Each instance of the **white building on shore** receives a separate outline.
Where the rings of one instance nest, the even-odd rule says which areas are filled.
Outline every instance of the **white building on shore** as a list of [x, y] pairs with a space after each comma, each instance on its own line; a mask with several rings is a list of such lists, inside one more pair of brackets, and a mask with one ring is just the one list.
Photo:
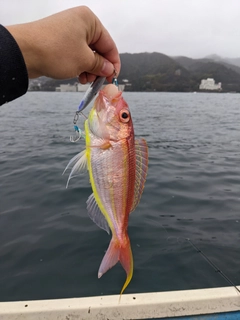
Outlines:
[[222, 90], [222, 86], [221, 82], [217, 83], [214, 82], [216, 81], [212, 78], [206, 78], [208, 79], [203, 79], [201, 80], [201, 84], [199, 85], [199, 89], [202, 90], [216, 90], [220, 91]]
[[87, 91], [88, 87], [89, 89], [90, 84], [89, 83], [85, 84], [78, 83], [77, 85], [78, 87], [78, 92], [83, 92]]
[[60, 84], [60, 86], [55, 89], [58, 92], [77, 92], [78, 90], [77, 84], [73, 85], [67, 84]]
[[[56, 87], [55, 91], [60, 92], [86, 92], [90, 85], [89, 83], [85, 84], [75, 83], [74, 85], [66, 84], [60, 84], [60, 86], [58, 87]], [[119, 91], [124, 91], [125, 85], [126, 84], [119, 84], [118, 87]]]

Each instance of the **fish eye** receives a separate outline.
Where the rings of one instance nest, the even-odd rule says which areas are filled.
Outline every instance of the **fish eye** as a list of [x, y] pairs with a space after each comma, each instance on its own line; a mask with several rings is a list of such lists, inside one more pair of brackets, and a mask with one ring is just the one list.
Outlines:
[[123, 122], [128, 122], [130, 118], [130, 112], [127, 110], [121, 110], [120, 113], [120, 120]]

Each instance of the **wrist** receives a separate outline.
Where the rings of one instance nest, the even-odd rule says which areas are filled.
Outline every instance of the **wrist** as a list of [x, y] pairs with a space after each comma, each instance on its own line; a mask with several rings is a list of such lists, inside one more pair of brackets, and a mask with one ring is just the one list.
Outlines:
[[33, 39], [32, 34], [32, 26], [30, 22], [26, 24], [7, 26], [6, 28], [12, 35], [17, 43], [22, 53], [26, 66], [29, 78], [34, 78], [38, 77], [42, 75], [39, 71], [40, 69], [38, 65], [38, 53], [35, 44], [37, 42], [36, 39]]

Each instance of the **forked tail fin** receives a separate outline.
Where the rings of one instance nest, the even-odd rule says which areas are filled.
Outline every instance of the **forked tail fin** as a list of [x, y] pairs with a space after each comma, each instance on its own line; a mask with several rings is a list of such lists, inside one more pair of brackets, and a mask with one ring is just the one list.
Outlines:
[[110, 242], [109, 246], [104, 256], [98, 271], [98, 278], [99, 278], [111, 268], [119, 261], [120, 249], [120, 243], [116, 240], [113, 237]]
[[126, 272], [127, 276], [126, 280], [122, 288], [120, 295], [121, 295], [131, 281], [133, 273], [133, 260], [130, 242], [128, 235], [126, 235], [123, 243], [122, 243], [117, 239], [119, 238], [113, 237], [111, 240], [109, 246], [101, 263], [98, 273], [98, 278], [99, 278], [119, 261], [122, 265]]
[[131, 247], [130, 242], [128, 235], [126, 235], [125, 244], [125, 245], [121, 247], [120, 254], [119, 258], [120, 262], [125, 270], [127, 275], [126, 281], [125, 282], [120, 293], [120, 297], [130, 282], [132, 278], [133, 272], [133, 259]]

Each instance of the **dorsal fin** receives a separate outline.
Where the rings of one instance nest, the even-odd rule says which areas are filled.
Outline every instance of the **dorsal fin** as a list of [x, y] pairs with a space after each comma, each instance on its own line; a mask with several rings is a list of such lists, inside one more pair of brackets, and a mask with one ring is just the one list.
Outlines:
[[134, 194], [134, 200], [132, 205], [131, 212], [134, 211], [138, 204], [140, 200], [143, 190], [146, 179], [148, 167], [148, 150], [147, 143], [145, 139], [138, 139], [140, 140], [135, 140], [136, 164], [136, 176]]

